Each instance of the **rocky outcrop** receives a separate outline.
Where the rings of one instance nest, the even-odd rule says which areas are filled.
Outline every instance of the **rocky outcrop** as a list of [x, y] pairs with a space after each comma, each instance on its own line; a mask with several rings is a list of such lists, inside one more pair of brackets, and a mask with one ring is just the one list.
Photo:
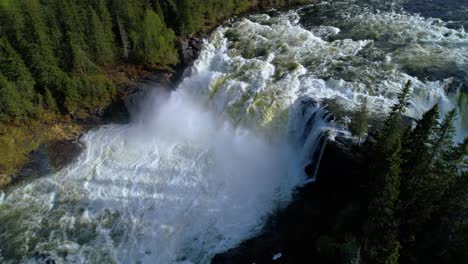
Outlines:
[[199, 34], [195, 36], [188, 38], [184, 38], [179, 41], [179, 48], [180, 52], [181, 62], [183, 66], [188, 66], [192, 65], [194, 61], [198, 58], [198, 55], [202, 48], [203, 44], [203, 39], [208, 37], [207, 35], [203, 34]]
[[176, 83], [182, 80], [184, 74], [186, 69], [192, 66], [194, 62], [198, 59], [199, 54], [203, 47], [203, 41], [208, 38], [208, 35], [200, 33], [196, 35], [188, 38], [183, 38], [179, 39], [178, 46], [179, 52], [180, 62], [174, 69], [173, 81]]
[[[279, 211], [271, 217], [261, 234], [244, 242], [236, 248], [231, 249], [226, 252], [216, 255], [212, 262], [213, 264], [256, 263], [329, 263], [325, 256], [329, 250], [323, 241], [327, 241], [327, 234], [334, 232], [340, 223], [345, 223], [344, 227], [340, 226], [339, 228], [359, 229], [359, 226], [353, 226], [355, 214], [353, 212], [361, 210], [359, 201], [365, 193], [366, 171], [364, 152], [365, 147], [359, 147], [335, 141], [331, 141], [326, 146], [319, 169], [316, 181], [301, 188], [296, 191], [293, 202], [286, 208]], [[328, 246], [334, 250], [333, 246]]]

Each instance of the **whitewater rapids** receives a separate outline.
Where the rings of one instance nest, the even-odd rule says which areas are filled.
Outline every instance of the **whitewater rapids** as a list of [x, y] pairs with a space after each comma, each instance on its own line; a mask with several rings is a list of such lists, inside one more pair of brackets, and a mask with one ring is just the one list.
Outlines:
[[[86, 148], [75, 162], [62, 170], [0, 194], [0, 263], [45, 263], [50, 260], [60, 263], [208, 263], [214, 255], [233, 247], [260, 231], [267, 217], [290, 201], [294, 188], [308, 181], [303, 168], [310, 162], [318, 165], [325, 136], [331, 138], [339, 133], [346, 134], [345, 127], [352, 113], [363, 99], [367, 97], [373, 120], [382, 119], [396, 99], [396, 95], [407, 80], [412, 80], [414, 85], [407, 115], [416, 119], [437, 102], [445, 112], [456, 106], [462, 115], [457, 124], [459, 137], [466, 135], [466, 108], [459, 84], [467, 80], [457, 78], [468, 73], [468, 36], [463, 29], [449, 29], [442, 22], [393, 11], [379, 12], [368, 10], [338, 14], [335, 20], [331, 16], [329, 25], [309, 24], [301, 19], [311, 12], [326, 10], [341, 2], [337, 1], [291, 12], [255, 15], [233, 20], [216, 30], [205, 44], [200, 56], [177, 89], [169, 95], [150, 91], [132, 112], [131, 122], [126, 125], [109, 125], [87, 133], [79, 140]], [[439, 70], [445, 73], [440, 79], [423, 78], [420, 74], [428, 68]]]

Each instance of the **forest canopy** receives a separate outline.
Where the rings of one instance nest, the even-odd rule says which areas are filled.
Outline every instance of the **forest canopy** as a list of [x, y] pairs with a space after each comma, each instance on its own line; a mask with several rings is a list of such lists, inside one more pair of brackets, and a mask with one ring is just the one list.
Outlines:
[[110, 100], [115, 95], [115, 86], [104, 73], [103, 68], [122, 63], [130, 63], [152, 68], [164, 67], [178, 63], [177, 38], [208, 30], [224, 18], [247, 11], [254, 7], [279, 6], [289, 4], [293, 1], [222, 0], [15, 0], [0, 0], [0, 121], [22, 120], [37, 117], [43, 110], [69, 114], [79, 108], [91, 108]]

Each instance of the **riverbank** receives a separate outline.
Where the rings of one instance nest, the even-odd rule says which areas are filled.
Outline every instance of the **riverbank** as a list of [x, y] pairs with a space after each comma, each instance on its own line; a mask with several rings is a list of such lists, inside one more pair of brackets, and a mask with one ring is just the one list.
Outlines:
[[[174, 87], [186, 68], [190, 66], [198, 57], [203, 40], [207, 35], [200, 33], [192, 37], [179, 37], [177, 41], [180, 60], [179, 64], [162, 68], [149, 68], [142, 65], [123, 63], [102, 68], [104, 74], [117, 88], [117, 93], [111, 99], [99, 103], [99, 107], [91, 108], [79, 108], [72, 113], [64, 115], [54, 112], [45, 111], [33, 119], [18, 122], [4, 123], [0, 125], [0, 166], [0, 190], [16, 181], [14, 175], [28, 167], [28, 162], [35, 162], [30, 158], [35, 156], [36, 150], [47, 149], [55, 170], [61, 168], [72, 159], [69, 155], [61, 151], [57, 146], [68, 145], [67, 142], [74, 142], [79, 136], [93, 128], [111, 122], [121, 122], [128, 118], [125, 107], [125, 101], [131, 95], [139, 91], [148, 83], [159, 83], [169, 87]], [[316, 3], [316, 0], [299, 0], [286, 2], [268, 3], [263, 3], [243, 12], [245, 14], [273, 8], [289, 8], [300, 5]], [[209, 32], [218, 26], [222, 21], [203, 30]]]
[[[110, 79], [118, 90], [111, 100], [101, 102], [99, 107], [91, 108], [82, 108], [72, 113], [64, 115], [50, 112], [44, 112], [37, 118], [28, 120], [24, 122], [4, 123], [0, 125], [0, 147], [2, 151], [0, 155], [0, 189], [19, 182], [27, 178], [27, 175], [36, 176], [41, 174], [40, 169], [37, 173], [35, 165], [39, 159], [51, 165], [50, 170], [54, 171], [62, 168], [73, 160], [82, 150], [76, 142], [80, 136], [92, 129], [110, 123], [127, 123], [129, 116], [125, 104], [130, 97], [147, 89], [158, 87], [164, 87], [172, 89], [186, 67], [190, 65], [196, 58], [201, 47], [201, 37], [195, 37], [180, 40], [182, 62], [178, 65], [161, 69], [144, 67], [143, 65], [124, 64], [114, 65], [103, 69], [105, 76]], [[189, 45], [183, 45], [186, 41]], [[185, 56], [190, 53], [190, 57]]]
[[[154, 71], [136, 71], [132, 65], [119, 65], [113, 70], [121, 81], [115, 83], [119, 93], [110, 101], [104, 103], [102, 107], [81, 110], [65, 116], [45, 113], [41, 120], [32, 120], [22, 124], [6, 124], [1, 126], [0, 137], [0, 144], [5, 151], [0, 155], [0, 165], [4, 167], [0, 176], [0, 188], [17, 183], [30, 177], [39, 176], [48, 172], [59, 170], [71, 162], [80, 154], [82, 149], [78, 142], [79, 137], [90, 130], [109, 123], [128, 123], [129, 114], [125, 104], [131, 97], [148, 89], [163, 87], [169, 89], [173, 86], [175, 70], [171, 69]], [[41, 170], [37, 165], [39, 160], [51, 168], [46, 171]], [[135, 70], [139, 75], [132, 74], [128, 70]]]

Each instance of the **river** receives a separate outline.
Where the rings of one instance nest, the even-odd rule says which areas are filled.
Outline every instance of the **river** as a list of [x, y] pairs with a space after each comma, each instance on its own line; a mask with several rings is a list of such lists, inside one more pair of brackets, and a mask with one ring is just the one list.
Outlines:
[[[230, 20], [212, 33], [210, 39], [206, 41], [198, 59], [174, 92], [167, 94], [148, 92], [131, 111], [131, 122], [124, 125], [108, 125], [92, 131], [80, 138], [85, 150], [74, 163], [54, 174], [39, 178], [0, 194], [0, 263], [209, 263], [213, 256], [235, 246], [258, 233], [269, 216], [290, 202], [295, 188], [310, 181], [303, 168], [310, 163], [318, 165], [325, 137], [331, 140], [338, 135], [347, 137], [346, 125], [352, 113], [365, 98], [370, 106], [372, 125], [376, 126], [389, 110], [402, 86], [408, 79], [413, 81], [412, 95], [406, 115], [417, 119], [434, 104], [438, 103], [444, 113], [456, 106], [461, 116], [457, 121], [457, 139], [467, 135], [468, 35], [462, 27], [468, 20], [464, 0], [449, 1], [439, 13], [442, 18], [456, 17], [457, 21], [445, 21], [428, 17], [438, 15], [418, 1], [337, 0], [289, 11], [273, 11]], [[440, 2], [431, 0], [432, 8]]]

